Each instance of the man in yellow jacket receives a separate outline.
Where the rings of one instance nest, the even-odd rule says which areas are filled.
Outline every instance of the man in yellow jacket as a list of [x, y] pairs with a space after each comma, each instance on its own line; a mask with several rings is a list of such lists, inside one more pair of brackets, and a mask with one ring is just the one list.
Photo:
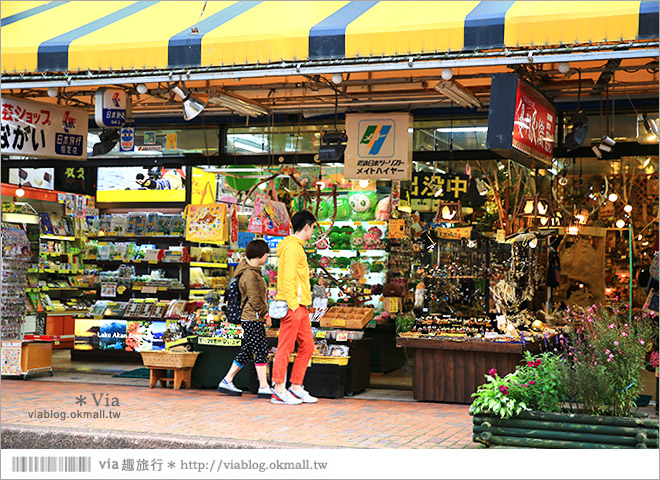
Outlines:
[[[293, 405], [304, 403], [315, 403], [319, 400], [308, 393], [302, 386], [307, 367], [314, 350], [314, 341], [307, 307], [312, 304], [309, 276], [309, 269], [304, 248], [305, 243], [311, 240], [316, 220], [311, 212], [304, 210], [293, 215], [290, 222], [294, 233], [280, 242], [277, 248], [278, 263], [277, 292], [276, 300], [286, 301], [289, 309], [285, 317], [281, 319], [277, 349], [273, 363], [272, 379], [274, 386], [271, 403]], [[285, 378], [290, 356], [294, 349], [297, 340], [298, 344], [297, 355], [292, 368], [290, 389], [285, 390]]]

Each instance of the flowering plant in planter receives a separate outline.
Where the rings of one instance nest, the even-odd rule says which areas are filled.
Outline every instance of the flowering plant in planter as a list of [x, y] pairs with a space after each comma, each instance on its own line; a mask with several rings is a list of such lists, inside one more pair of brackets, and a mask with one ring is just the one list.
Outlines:
[[630, 416], [640, 389], [640, 370], [645, 367], [647, 349], [658, 335], [658, 321], [654, 313], [639, 312], [629, 320], [629, 311], [627, 306], [593, 306], [588, 309], [578, 309], [568, 312], [571, 323], [568, 333], [559, 337], [560, 348], [534, 356], [525, 351], [524, 362], [514, 372], [502, 377], [492, 368], [486, 376], [486, 383], [480, 386], [472, 395], [475, 399], [470, 409], [473, 415], [485, 413], [503, 418], [508, 418], [525, 410], [536, 410], [542, 412], [569, 412], [615, 416]]
[[560, 400], [564, 394], [557, 366], [558, 362], [562, 361], [561, 357], [553, 353], [547, 352], [535, 356], [526, 351], [524, 355], [524, 363], [513, 372], [501, 378], [495, 369], [490, 369], [486, 377], [487, 382], [479, 387], [472, 395], [475, 399], [470, 409], [474, 415], [487, 412], [506, 419], [525, 410], [539, 410], [549, 412], [559, 411]]
[[635, 400], [641, 388], [640, 381], [640, 371], [645, 367], [647, 351], [658, 336], [657, 317], [653, 312], [638, 312], [630, 318], [629, 306], [594, 306], [587, 309], [579, 309], [568, 312], [572, 327], [565, 339], [561, 339], [565, 347], [563, 352], [567, 361], [560, 364], [559, 372], [573, 408], [586, 413], [616, 416], [629, 416], [635, 406]]

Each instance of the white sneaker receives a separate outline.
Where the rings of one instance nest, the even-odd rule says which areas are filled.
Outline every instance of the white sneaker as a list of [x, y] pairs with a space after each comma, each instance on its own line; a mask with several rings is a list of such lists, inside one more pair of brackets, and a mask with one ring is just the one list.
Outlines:
[[228, 382], [223, 377], [223, 379], [218, 386], [217, 389], [218, 392], [227, 394], [233, 396], [241, 396], [243, 392], [232, 383], [234, 382]]
[[270, 387], [265, 387], [263, 388], [259, 388], [258, 391], [258, 395], [257, 393], [258, 398], [271, 398], [273, 391]]
[[290, 405], [298, 405], [303, 403], [302, 400], [296, 397], [286, 390], [280, 395], [273, 389], [271, 397], [271, 403], [275, 404]]
[[317, 403], [318, 399], [310, 394], [303, 388], [298, 390], [294, 390], [290, 387], [288, 391], [295, 397], [299, 399], [304, 403]]

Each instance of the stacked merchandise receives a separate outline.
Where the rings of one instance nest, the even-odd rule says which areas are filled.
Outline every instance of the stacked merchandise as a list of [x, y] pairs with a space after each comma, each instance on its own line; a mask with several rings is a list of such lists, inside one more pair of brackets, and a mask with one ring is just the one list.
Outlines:
[[3, 339], [22, 339], [22, 326], [25, 320], [27, 302], [26, 297], [28, 261], [30, 250], [30, 246], [26, 233], [21, 229], [2, 225], [2, 263], [1, 267], [2, 283], [2, 289], [0, 293], [1, 302], [0, 309], [2, 321], [1, 334]]
[[98, 218], [88, 220], [89, 228], [89, 236], [96, 237], [104, 237], [108, 236], [123, 237], [147, 237], [151, 236], [178, 237], [182, 237], [185, 232], [185, 220], [181, 214], [162, 214], [155, 212], [135, 212], [127, 214], [122, 214], [104, 215]]

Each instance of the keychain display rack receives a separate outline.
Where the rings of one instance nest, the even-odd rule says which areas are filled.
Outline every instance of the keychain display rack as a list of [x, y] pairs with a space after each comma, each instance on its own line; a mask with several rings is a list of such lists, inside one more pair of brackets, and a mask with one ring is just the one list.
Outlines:
[[0, 301], [1, 299], [0, 311], [2, 320], [1, 327], [1, 334], [3, 339], [22, 339], [22, 327], [25, 320], [27, 305], [26, 291], [27, 285], [27, 274], [30, 246], [27, 235], [23, 229], [2, 224], [2, 255]]

